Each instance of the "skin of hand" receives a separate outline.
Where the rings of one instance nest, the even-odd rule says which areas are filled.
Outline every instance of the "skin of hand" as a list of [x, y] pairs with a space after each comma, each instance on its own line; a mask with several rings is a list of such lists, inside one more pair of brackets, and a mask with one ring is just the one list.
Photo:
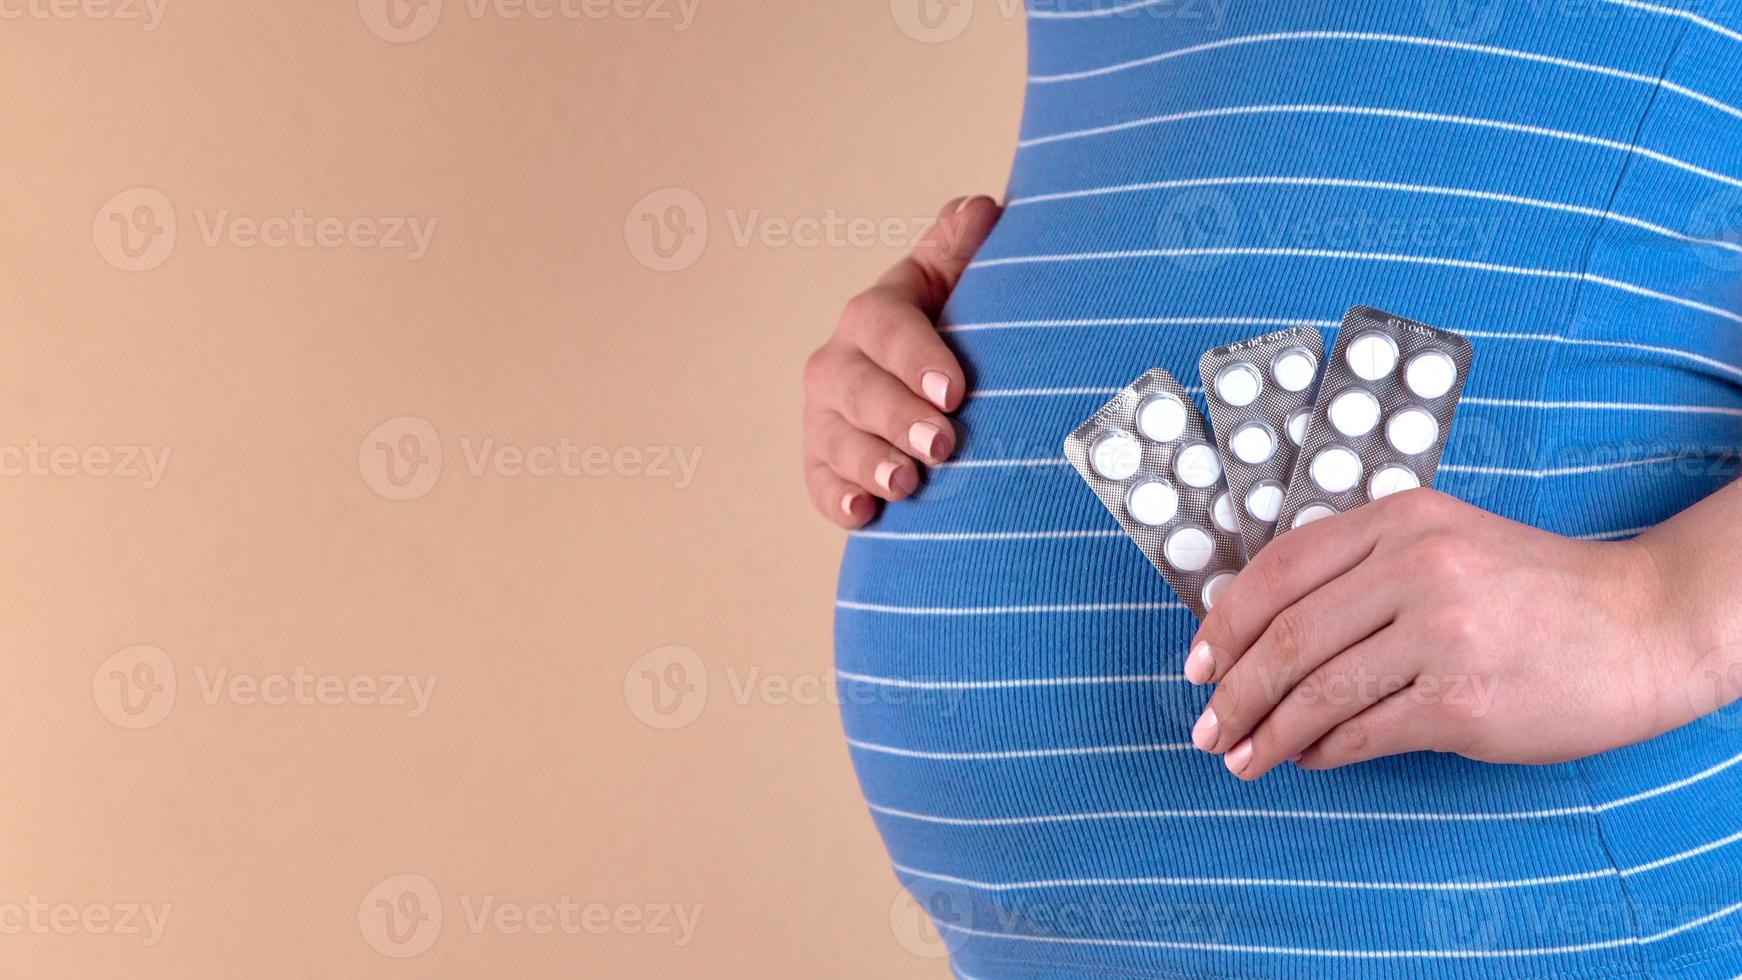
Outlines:
[[1734, 611], [1742, 574], [1737, 548], [1721, 546], [1742, 528], [1742, 489], [1739, 482], [1631, 541], [1600, 542], [1568, 538], [1510, 521], [1428, 488], [1407, 491], [1279, 535], [1232, 581], [1193, 639], [1185, 670], [1188, 681], [1218, 686], [1191, 734], [1199, 749], [1218, 754], [1240, 779], [1253, 781], [1287, 760], [1305, 769], [1328, 769], [1398, 753], [1439, 750], [1494, 763], [1553, 763], [1579, 758], [1656, 736], [1724, 706], [1742, 693], [1742, 616]]
[[975, 196], [949, 201], [911, 252], [868, 289], [848, 302], [833, 336], [809, 356], [804, 367], [804, 474], [813, 505], [826, 517], [845, 528], [858, 528], [876, 517], [878, 498], [891, 501], [905, 498], [919, 487], [919, 463], [940, 463], [953, 453], [957, 437], [947, 415], [961, 405], [966, 393], [965, 372], [936, 329], [937, 316], [972, 257], [994, 226], [1002, 210], [989, 196]]

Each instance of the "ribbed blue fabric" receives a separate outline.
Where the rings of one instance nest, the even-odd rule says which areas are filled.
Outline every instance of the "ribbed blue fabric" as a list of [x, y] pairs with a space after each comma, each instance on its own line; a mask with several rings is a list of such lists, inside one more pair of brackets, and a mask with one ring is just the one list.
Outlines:
[[1609, 0], [1527, 3], [1131, 3], [1091, 8], [1040, 0], [1029, 9], [1031, 79], [1007, 212], [949, 303], [944, 330], [972, 376], [958, 460], [931, 473], [923, 491], [850, 539], [840, 578], [836, 626], [844, 723], [858, 775], [902, 882], [931, 911], [962, 977], [1734, 976], [1742, 972], [1742, 711], [1731, 708], [1644, 744], [1567, 765], [1512, 768], [1423, 753], [1317, 774], [1286, 767], [1249, 786], [1185, 743], [1208, 695], [1178, 678], [1195, 621], [1060, 456], [1061, 438], [1130, 378], [1159, 365], [1192, 386], [1203, 349], [1302, 321], [1332, 330], [1347, 307], [1362, 302], [1469, 335], [1477, 357], [1437, 485], [1486, 509], [1563, 534], [1618, 538], [1671, 516], [1734, 477], [1742, 406], [1742, 10]]

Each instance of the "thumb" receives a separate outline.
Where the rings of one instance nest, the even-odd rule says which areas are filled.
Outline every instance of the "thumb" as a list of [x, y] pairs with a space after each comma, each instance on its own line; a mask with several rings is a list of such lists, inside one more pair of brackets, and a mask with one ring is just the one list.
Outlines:
[[992, 231], [1003, 210], [992, 198], [983, 195], [956, 199], [945, 205], [934, 222], [904, 259], [883, 276], [878, 285], [900, 291], [916, 306], [935, 319], [975, 254]]

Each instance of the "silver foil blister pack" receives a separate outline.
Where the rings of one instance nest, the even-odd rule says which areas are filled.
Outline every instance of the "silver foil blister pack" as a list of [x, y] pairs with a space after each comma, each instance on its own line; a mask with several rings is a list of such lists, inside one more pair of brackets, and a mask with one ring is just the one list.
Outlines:
[[1315, 409], [1291, 476], [1276, 526], [1278, 533], [1413, 487], [1432, 485], [1472, 361], [1472, 347], [1465, 337], [1361, 305], [1348, 311], [1323, 372]]
[[1274, 535], [1299, 447], [1303, 444], [1312, 414], [1325, 355], [1322, 335], [1312, 326], [1299, 326], [1211, 349], [1200, 357], [1199, 368], [1213, 431], [1222, 460], [1228, 492], [1237, 514], [1246, 558], [1255, 556]]
[[1203, 418], [1178, 382], [1164, 370], [1152, 369], [1131, 383], [1065, 439], [1064, 455], [1189, 609], [1202, 619], [1216, 597], [1244, 564], [1238, 529], [1227, 498], [1220, 460]]

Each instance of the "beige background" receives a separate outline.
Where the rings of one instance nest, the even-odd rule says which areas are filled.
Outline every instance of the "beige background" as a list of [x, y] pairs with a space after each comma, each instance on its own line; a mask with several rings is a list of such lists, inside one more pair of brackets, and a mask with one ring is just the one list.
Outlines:
[[[0, 21], [2, 328], [0, 332], [0, 645], [0, 973], [8, 977], [939, 977], [947, 973], [899, 894], [852, 778], [830, 687], [830, 602], [842, 535], [809, 512], [798, 470], [799, 365], [839, 310], [950, 195], [1000, 189], [1020, 110], [1023, 26], [1012, 2], [917, 11], [916, 1], [820, 4], [795, 0], [582, 0], [535, 19], [517, 1], [449, 0], [389, 19], [386, 1], [6, 0]], [[696, 232], [670, 257], [656, 249], [647, 220]], [[533, 450], [568, 445], [568, 470], [534, 476], [527, 465], [564, 462]], [[575, 905], [567, 922], [545, 916], [564, 897]]]

